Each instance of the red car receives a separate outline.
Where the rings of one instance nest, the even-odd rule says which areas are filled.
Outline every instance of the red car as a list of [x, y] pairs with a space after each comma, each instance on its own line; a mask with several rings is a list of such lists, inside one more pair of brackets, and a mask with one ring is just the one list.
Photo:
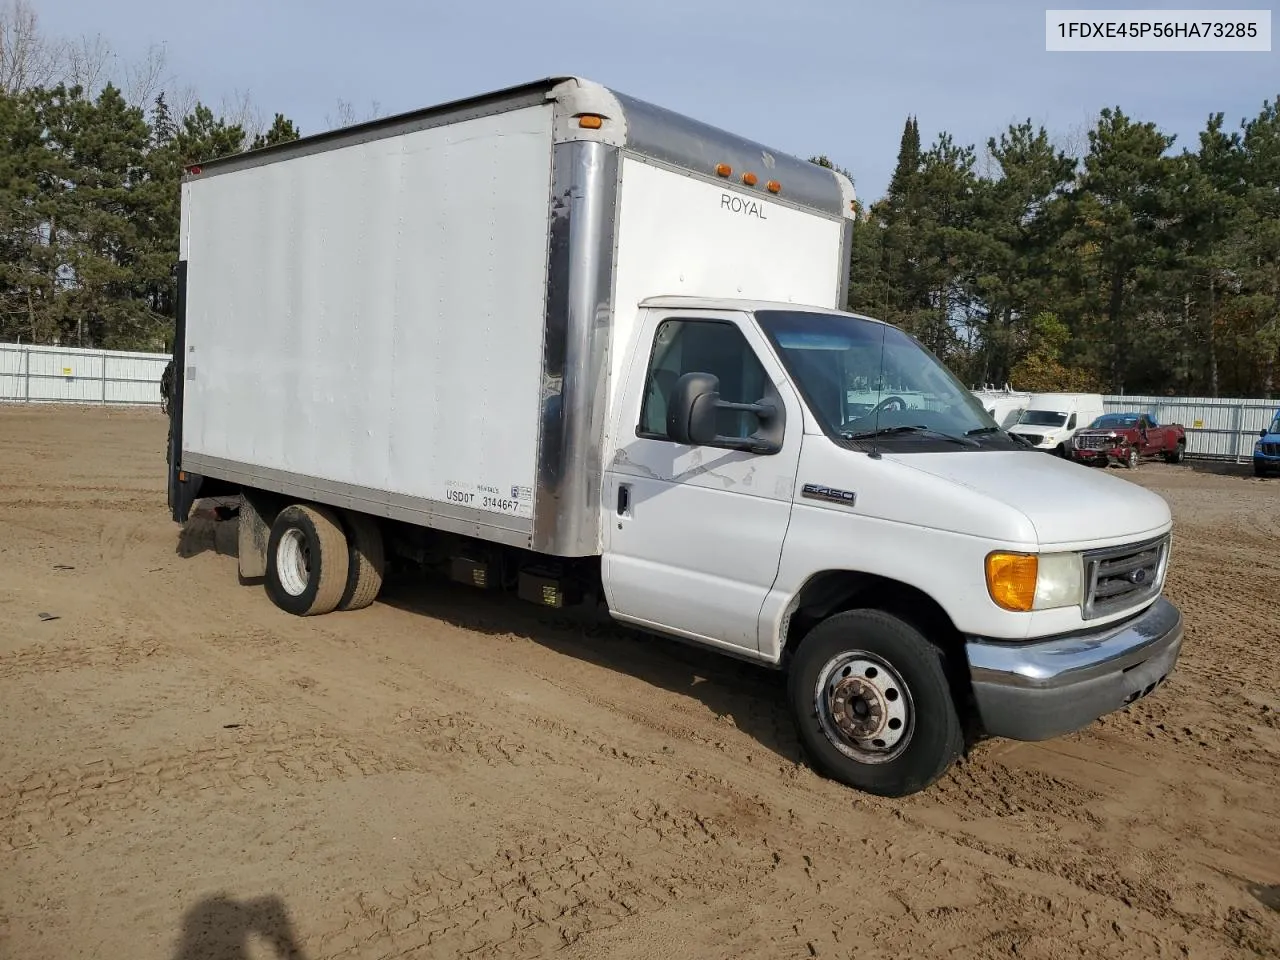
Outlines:
[[1179, 463], [1184, 456], [1186, 441], [1184, 428], [1178, 424], [1161, 426], [1152, 415], [1140, 413], [1108, 413], [1096, 419], [1087, 427], [1077, 432], [1069, 441], [1069, 456], [1076, 462], [1105, 466], [1114, 462], [1131, 469], [1136, 467], [1142, 459], [1162, 456], [1168, 463]]

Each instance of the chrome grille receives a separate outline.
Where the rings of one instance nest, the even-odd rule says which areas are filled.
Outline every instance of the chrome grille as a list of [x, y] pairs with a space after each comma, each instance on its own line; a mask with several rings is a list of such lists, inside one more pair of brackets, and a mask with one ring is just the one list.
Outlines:
[[1073, 442], [1079, 449], [1097, 450], [1106, 449], [1113, 445], [1115, 441], [1104, 435], [1082, 435], [1075, 438]]
[[1084, 554], [1086, 589], [1083, 617], [1087, 620], [1134, 608], [1158, 595], [1162, 586], [1167, 567], [1170, 547], [1170, 535], [1155, 540], [1092, 551]]

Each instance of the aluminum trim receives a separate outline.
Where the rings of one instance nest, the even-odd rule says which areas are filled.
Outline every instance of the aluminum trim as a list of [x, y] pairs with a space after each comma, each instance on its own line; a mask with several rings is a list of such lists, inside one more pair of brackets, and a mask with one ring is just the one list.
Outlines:
[[198, 182], [213, 176], [239, 171], [355, 145], [548, 103], [548, 92], [568, 78], [552, 78], [481, 95], [449, 102], [316, 134], [285, 143], [199, 162], [201, 174], [184, 174], [184, 182]]
[[847, 311], [851, 309], [849, 304], [852, 262], [852, 249], [854, 222], [846, 219], [843, 226], [840, 250], [837, 283], [837, 299], [836, 310]]
[[1095, 632], [1023, 642], [996, 642], [972, 638], [965, 643], [973, 683], [1044, 690], [1061, 688], [1119, 672], [1144, 661], [1182, 639], [1185, 626], [1180, 612], [1167, 598], [1162, 597], [1134, 619]]
[[183, 457], [188, 469], [207, 477], [215, 478], [248, 487], [313, 501], [417, 525], [523, 548], [530, 546], [531, 521], [520, 518], [503, 518], [467, 507], [319, 478], [189, 452]]
[[713, 173], [717, 163], [728, 163], [737, 173], [749, 170], [758, 174], [761, 181], [776, 179], [783, 185], [780, 193], [800, 205], [843, 217], [848, 215], [844, 191], [835, 174], [828, 169], [675, 112], [612, 90], [626, 117], [627, 150], [694, 171]]
[[600, 553], [600, 500], [603, 471], [603, 439], [608, 400], [615, 242], [620, 151], [600, 142], [576, 141], [555, 145], [550, 219], [540, 427], [532, 544], [538, 552], [560, 556], [591, 556]]

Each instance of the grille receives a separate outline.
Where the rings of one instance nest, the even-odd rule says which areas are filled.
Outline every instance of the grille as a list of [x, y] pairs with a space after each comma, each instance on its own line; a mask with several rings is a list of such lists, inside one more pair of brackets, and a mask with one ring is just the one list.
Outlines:
[[1280, 456], [1280, 443], [1271, 442], [1261, 444], [1263, 455], [1272, 456]]
[[1081, 449], [1096, 450], [1107, 449], [1116, 442], [1110, 438], [1103, 435], [1083, 435], [1075, 438], [1074, 442], [1077, 447]]
[[1024, 433], [1020, 435], [1027, 441], [1034, 445], [1038, 445], [1043, 442], [1043, 435], [1028, 434]]
[[1086, 597], [1083, 612], [1084, 619], [1092, 619], [1135, 607], [1155, 597], [1160, 592], [1168, 562], [1171, 538], [1167, 535], [1155, 540], [1089, 552], [1084, 555], [1086, 582]]

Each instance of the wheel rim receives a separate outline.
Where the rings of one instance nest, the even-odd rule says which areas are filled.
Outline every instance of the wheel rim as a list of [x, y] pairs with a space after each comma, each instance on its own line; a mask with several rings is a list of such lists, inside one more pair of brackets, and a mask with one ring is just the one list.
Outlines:
[[1131, 448], [1128, 457], [1128, 465], [1131, 467], [1135, 467], [1138, 461], [1138, 456], [1136, 448]]
[[281, 586], [289, 595], [297, 597], [305, 591], [310, 580], [310, 562], [309, 547], [303, 532], [295, 527], [284, 531], [277, 548], [276, 565], [278, 578]]
[[877, 764], [893, 760], [905, 750], [914, 732], [914, 709], [910, 691], [896, 670], [880, 657], [861, 651], [851, 651], [842, 653], [828, 661], [819, 674], [815, 687], [815, 709], [823, 731], [830, 742], [845, 755], [859, 762]]

